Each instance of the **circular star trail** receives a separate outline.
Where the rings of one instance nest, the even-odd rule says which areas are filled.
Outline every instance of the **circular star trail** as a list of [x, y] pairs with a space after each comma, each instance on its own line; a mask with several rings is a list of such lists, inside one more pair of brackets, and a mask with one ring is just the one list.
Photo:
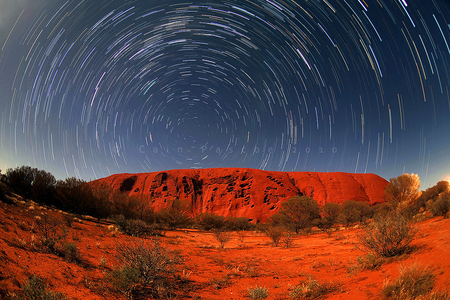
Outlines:
[[371, 0], [263, 1], [209, 1], [201, 4], [179, 1], [50, 1], [32, 4], [8, 1], [3, 5], [11, 11], [0, 26], [0, 75], [0, 147], [2, 168], [26, 164], [50, 171], [58, 177], [76, 176], [87, 180], [123, 172], [148, 172], [177, 168], [244, 167], [283, 171], [334, 171], [375, 173], [387, 178], [406, 172], [419, 173], [423, 181], [439, 180], [449, 169], [450, 143], [446, 137], [450, 128], [450, 4], [446, 1]]

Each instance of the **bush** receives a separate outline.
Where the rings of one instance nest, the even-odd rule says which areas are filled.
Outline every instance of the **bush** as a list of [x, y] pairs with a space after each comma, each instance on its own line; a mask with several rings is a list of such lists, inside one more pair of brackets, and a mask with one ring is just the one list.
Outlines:
[[317, 202], [313, 199], [306, 196], [295, 196], [290, 198], [286, 201], [281, 204], [282, 206], [278, 213], [271, 217], [271, 221], [276, 225], [281, 225], [294, 231], [298, 234], [300, 230], [312, 227], [314, 223], [321, 218], [320, 213], [320, 208]]
[[52, 216], [48, 214], [44, 214], [39, 218], [35, 220], [37, 234], [40, 241], [43, 246], [52, 252], [57, 253], [57, 243], [58, 243], [66, 238], [67, 232], [66, 228], [63, 225], [61, 221], [56, 217]]
[[448, 214], [450, 210], [450, 195], [447, 191], [447, 193], [440, 195], [437, 199], [431, 206], [431, 212], [432, 212], [434, 216], [441, 216], [448, 217]]
[[169, 205], [169, 207], [159, 212], [160, 217], [162, 222], [166, 224], [170, 229], [175, 229], [189, 225], [191, 223], [191, 219], [189, 215], [192, 210], [190, 204], [185, 200], [181, 200], [177, 198]]
[[399, 214], [393, 214], [395, 213], [383, 216], [378, 216], [368, 227], [364, 232], [357, 236], [362, 247], [378, 255], [385, 257], [390, 257], [400, 255], [406, 253], [410, 248], [410, 244], [415, 236], [416, 230], [414, 230], [408, 220]]
[[246, 217], [228, 217], [225, 221], [225, 226], [227, 230], [234, 231], [238, 231], [251, 230], [254, 228], [254, 224], [250, 223], [250, 220]]
[[435, 277], [431, 270], [425, 267], [414, 264], [408, 267], [399, 267], [400, 274], [398, 278], [392, 282], [387, 281], [384, 285], [382, 290], [382, 294], [388, 299], [404, 300], [415, 299], [420, 296], [425, 295], [431, 291], [434, 285]]
[[225, 225], [225, 217], [216, 215], [217, 214], [209, 213], [202, 213], [196, 217], [196, 222], [202, 229], [207, 230], [216, 229], [220, 229], [224, 227]]
[[155, 297], [160, 297], [162, 293], [166, 295], [171, 293], [173, 286], [173, 280], [178, 266], [181, 262], [181, 259], [161, 246], [158, 241], [153, 241], [151, 244], [143, 241], [139, 241], [135, 240], [128, 244], [118, 244], [116, 257], [121, 267], [114, 270], [110, 275], [111, 283], [119, 290], [130, 296], [139, 290], [144, 292], [148, 291]]
[[138, 237], [146, 236], [151, 235], [159, 235], [153, 226], [148, 224], [144, 220], [134, 219], [128, 220], [122, 215], [116, 215], [111, 218], [120, 231], [128, 235]]
[[326, 229], [330, 228], [332, 225], [336, 223], [340, 213], [341, 213], [342, 207], [337, 203], [326, 203], [322, 208], [322, 214], [323, 214], [321, 222], [319, 223], [319, 227]]
[[360, 222], [364, 222], [373, 216], [373, 210], [371, 206], [367, 202], [363, 201], [348, 200], [341, 204], [342, 208], [338, 218], [339, 222], [348, 225], [354, 223]]
[[80, 262], [81, 260], [80, 253], [76, 243], [66, 243], [65, 245], [64, 243], [63, 250], [64, 251], [62, 254], [68, 261], [73, 262]]
[[213, 234], [217, 241], [219, 241], [221, 248], [224, 248], [225, 244], [231, 240], [232, 238], [232, 233], [228, 231], [220, 230], [214, 230]]
[[421, 194], [420, 187], [421, 182], [419, 176], [416, 174], [409, 174], [405, 173], [395, 178], [391, 178], [389, 184], [385, 188], [385, 198], [389, 201], [394, 204], [398, 212], [400, 212], [407, 208], [415, 205], [417, 201]]
[[265, 232], [265, 233], [271, 240], [274, 246], [277, 247], [284, 234], [284, 229], [278, 226], [270, 226]]
[[68, 299], [63, 293], [50, 291], [48, 287], [43, 281], [41, 277], [37, 275], [32, 275], [34, 276], [29, 277], [28, 281], [22, 285], [22, 291], [20, 295], [15, 299], [26, 300], [57, 300]]
[[248, 288], [248, 297], [253, 300], [260, 300], [264, 299], [268, 297], [268, 291], [269, 289], [265, 287], [258, 287], [256, 284], [254, 288]]

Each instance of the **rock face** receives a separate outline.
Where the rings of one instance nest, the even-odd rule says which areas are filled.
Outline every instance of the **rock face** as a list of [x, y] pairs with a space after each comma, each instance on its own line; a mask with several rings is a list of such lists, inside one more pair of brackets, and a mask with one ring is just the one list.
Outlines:
[[104, 184], [111, 187], [115, 190], [132, 195], [150, 197], [153, 208], [157, 211], [164, 208], [170, 201], [176, 198], [189, 201], [192, 205], [192, 214], [196, 215], [205, 212], [210, 212], [224, 216], [248, 217], [254, 222], [263, 222], [278, 211], [282, 202], [295, 195], [304, 195], [314, 198], [321, 206], [328, 202], [339, 203], [348, 200], [366, 201], [371, 205], [384, 202], [384, 188], [388, 183], [385, 179], [373, 174], [357, 174], [336, 172], [332, 173], [306, 172], [278, 172], [253, 169], [227, 168], [220, 168], [216, 169], [187, 169], [135, 174], [118, 174], [91, 182], [93, 185]]

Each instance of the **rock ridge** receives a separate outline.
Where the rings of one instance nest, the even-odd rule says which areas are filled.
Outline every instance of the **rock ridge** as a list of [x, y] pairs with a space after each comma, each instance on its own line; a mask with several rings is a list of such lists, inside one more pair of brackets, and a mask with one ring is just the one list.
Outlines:
[[181, 169], [147, 173], [127, 174], [117, 174], [93, 181], [93, 185], [104, 184], [117, 191], [131, 195], [149, 198], [152, 206], [156, 211], [165, 208], [170, 201], [176, 198], [189, 201], [192, 206], [192, 214], [197, 215], [204, 212], [209, 212], [224, 216], [247, 217], [254, 222], [263, 222], [280, 209], [282, 202], [293, 196], [304, 195], [314, 198], [321, 205], [328, 203], [341, 203], [347, 200], [365, 201], [372, 205], [384, 202], [384, 188], [389, 182], [375, 174], [364, 174], [337, 172], [282, 172], [243, 168], [217, 168], [215, 169]]

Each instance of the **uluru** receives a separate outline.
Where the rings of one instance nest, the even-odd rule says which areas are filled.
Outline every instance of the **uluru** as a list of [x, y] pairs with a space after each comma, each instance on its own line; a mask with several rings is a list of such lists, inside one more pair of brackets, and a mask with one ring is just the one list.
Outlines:
[[192, 206], [192, 215], [208, 212], [223, 216], [246, 217], [255, 222], [263, 222], [279, 210], [282, 202], [296, 195], [305, 195], [314, 199], [321, 205], [328, 203], [341, 203], [348, 200], [364, 201], [372, 205], [384, 202], [384, 190], [388, 182], [384, 179], [374, 174], [361, 174], [337, 172], [281, 172], [242, 168], [213, 168], [209, 169], [184, 169], [132, 174], [118, 174], [93, 181], [93, 185], [103, 184], [109, 186], [113, 189], [132, 196], [146, 197], [151, 200], [152, 206], [156, 211], [164, 208], [175, 198], [188, 201]]

